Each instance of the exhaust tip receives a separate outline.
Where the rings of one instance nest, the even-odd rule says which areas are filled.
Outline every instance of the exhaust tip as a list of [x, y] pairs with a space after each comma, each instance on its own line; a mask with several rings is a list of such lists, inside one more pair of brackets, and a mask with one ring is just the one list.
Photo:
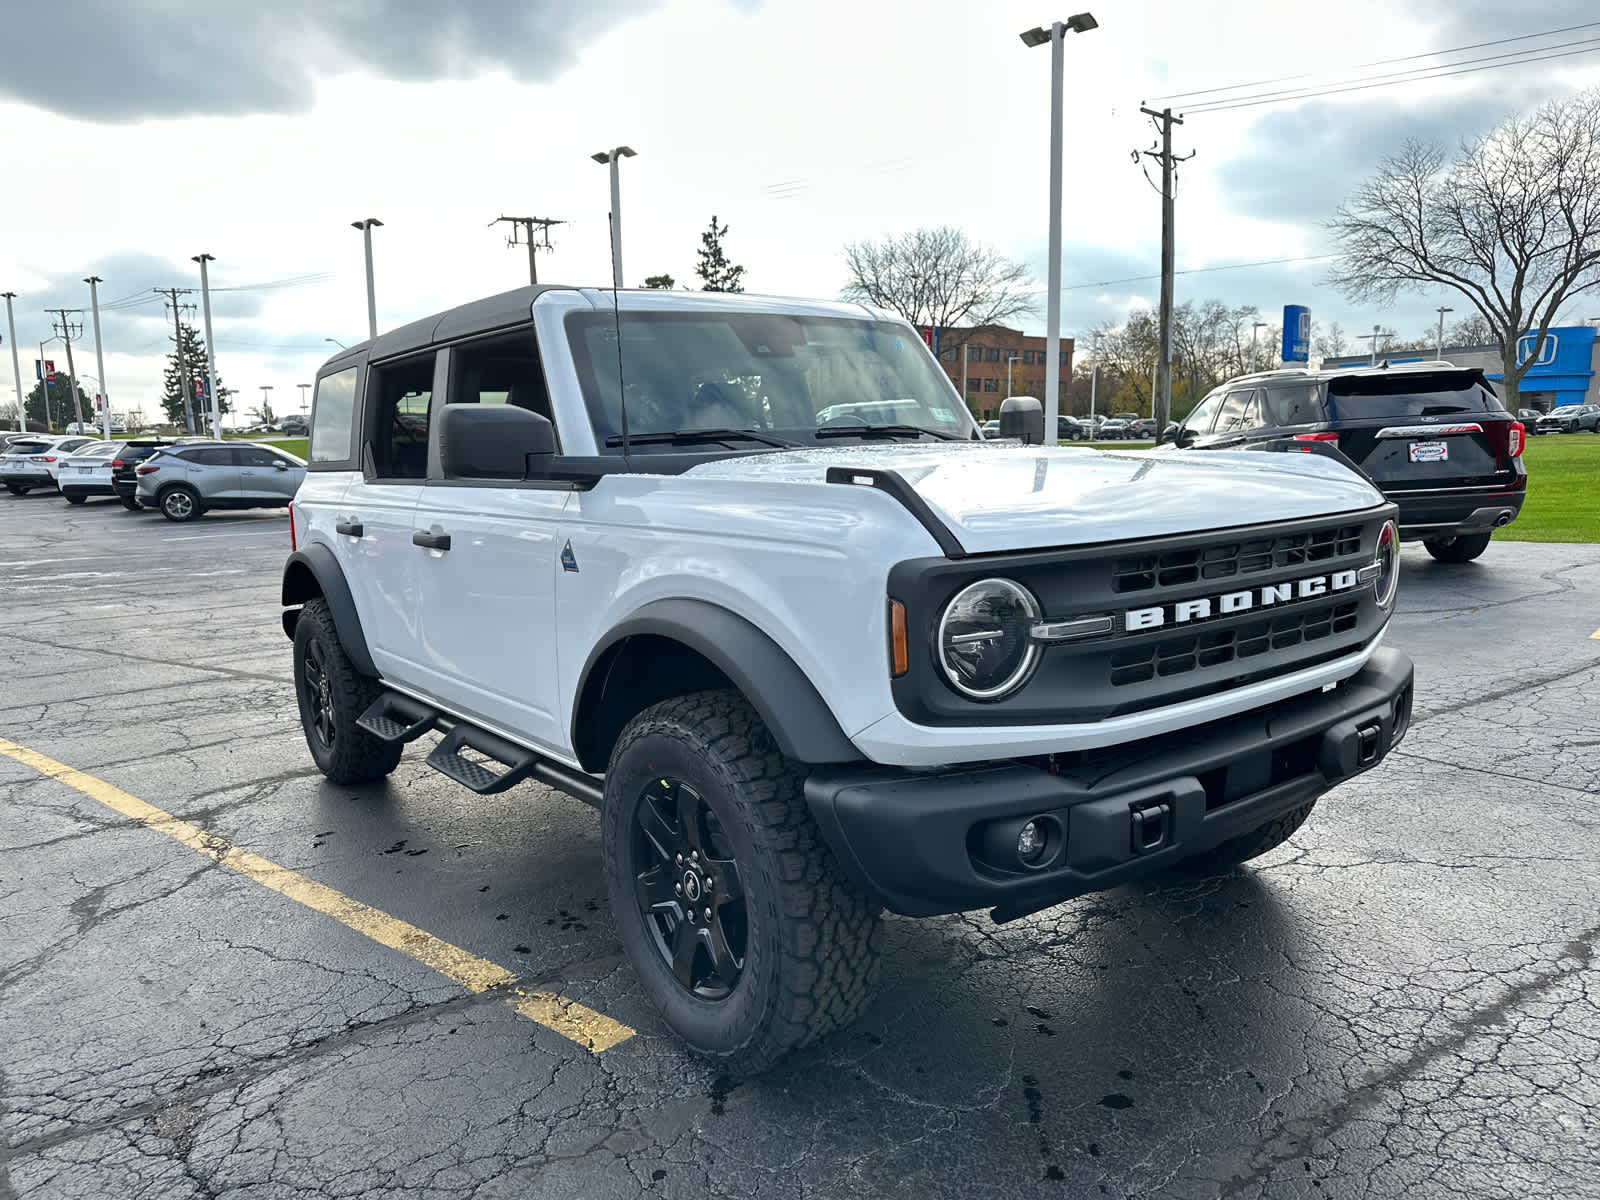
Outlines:
[[1496, 528], [1502, 527], [1508, 524], [1513, 518], [1513, 513], [1509, 510], [1502, 510], [1497, 516], [1494, 523]]

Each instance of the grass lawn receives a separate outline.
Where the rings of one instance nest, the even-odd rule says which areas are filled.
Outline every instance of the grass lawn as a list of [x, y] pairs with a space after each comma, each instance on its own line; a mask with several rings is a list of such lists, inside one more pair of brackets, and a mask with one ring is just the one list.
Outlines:
[[1494, 536], [1507, 541], [1600, 543], [1600, 435], [1582, 434], [1548, 434], [1528, 438], [1523, 458], [1529, 476], [1527, 499], [1518, 519]]

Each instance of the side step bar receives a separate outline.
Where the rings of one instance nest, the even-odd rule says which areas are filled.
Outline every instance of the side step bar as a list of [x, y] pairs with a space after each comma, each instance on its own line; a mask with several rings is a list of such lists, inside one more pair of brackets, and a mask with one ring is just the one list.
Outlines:
[[[409, 742], [438, 727], [447, 732], [426, 758], [427, 765], [480, 795], [500, 793], [531, 777], [598, 808], [603, 798], [603, 782], [598, 778], [547, 759], [490, 732], [458, 720], [409, 697], [386, 691], [358, 718], [357, 726], [386, 742]], [[468, 749], [505, 769], [498, 771], [461, 753]]]

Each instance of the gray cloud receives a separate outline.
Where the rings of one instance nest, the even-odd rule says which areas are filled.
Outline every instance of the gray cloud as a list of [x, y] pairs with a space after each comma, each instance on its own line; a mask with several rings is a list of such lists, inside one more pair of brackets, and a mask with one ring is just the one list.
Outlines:
[[[11, 5], [0, 47], [0, 93], [68, 116], [112, 123], [185, 116], [304, 111], [310, 106], [315, 78], [354, 68], [405, 81], [467, 78], [500, 69], [529, 82], [550, 79], [567, 67], [584, 47], [624, 21], [658, 6], [661, 0], [461, 0], [450, 6], [430, 0], [287, 0], [272, 4], [218, 4], [211, 0], [166, 0], [158, 5], [127, 0], [58, 0]], [[70, 62], [40, 48], [70, 46]]]
[[1448, 148], [1490, 129], [1516, 112], [1534, 107], [1564, 90], [1545, 83], [1526, 82], [1460, 96], [1410, 100], [1397, 95], [1353, 104], [1320, 101], [1268, 113], [1250, 128], [1251, 149], [1221, 164], [1216, 171], [1217, 186], [1231, 207], [1242, 214], [1280, 221], [1320, 223], [1330, 219], [1340, 202], [1375, 170], [1382, 159], [1399, 151], [1407, 140], [1441, 143]]

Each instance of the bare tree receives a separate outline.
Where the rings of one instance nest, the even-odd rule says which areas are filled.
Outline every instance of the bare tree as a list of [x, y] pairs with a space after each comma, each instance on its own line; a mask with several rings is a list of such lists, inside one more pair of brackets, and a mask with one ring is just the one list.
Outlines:
[[1481, 314], [1474, 312], [1450, 326], [1446, 334], [1446, 343], [1457, 346], [1478, 346], [1491, 344], [1494, 340], [1493, 330]]
[[972, 241], [960, 230], [947, 226], [931, 229], [921, 229], [878, 241], [849, 243], [844, 250], [849, 280], [842, 293], [845, 298], [887, 309], [916, 325], [934, 325], [941, 330], [941, 348], [959, 346], [966, 338], [961, 331], [998, 324], [1033, 311], [1035, 304], [1031, 292], [1034, 282], [1026, 267]]
[[[1410, 142], [1342, 205], [1330, 226], [1343, 258], [1330, 277], [1350, 299], [1389, 302], [1402, 291], [1435, 291], [1442, 285], [1462, 294], [1486, 321], [1504, 366], [1505, 406], [1516, 409], [1522, 377], [1533, 363], [1558, 312], [1570, 299], [1600, 285], [1600, 92], [1597, 88], [1510, 119], [1488, 135], [1463, 145], [1452, 162], [1438, 145]], [[1518, 342], [1530, 330], [1534, 344], [1518, 363]]]
[[1348, 353], [1350, 344], [1340, 324], [1336, 320], [1324, 331], [1318, 330], [1313, 322], [1312, 354], [1318, 358], [1341, 357]]

